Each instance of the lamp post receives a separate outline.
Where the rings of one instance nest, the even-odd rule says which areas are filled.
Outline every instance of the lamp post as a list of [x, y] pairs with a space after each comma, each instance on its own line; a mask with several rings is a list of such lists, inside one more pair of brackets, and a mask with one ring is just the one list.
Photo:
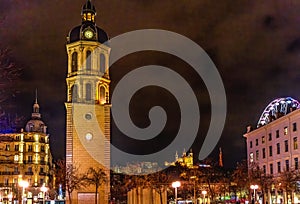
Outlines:
[[29, 185], [29, 183], [27, 181], [23, 180], [22, 179], [19, 183], [19, 186], [23, 187], [22, 188], [22, 204], [25, 204], [24, 200], [25, 190]]
[[181, 186], [181, 185], [180, 181], [176, 181], [172, 183], [172, 186], [175, 190], [175, 204], [177, 204], [177, 188]]
[[254, 195], [253, 194], [254, 197], [255, 198], [253, 199], [255, 204], [256, 200], [256, 189], [258, 189], [258, 185], [251, 185], [250, 188], [251, 189], [255, 192], [253, 193]]
[[205, 201], [205, 197], [207, 193], [207, 192], [208, 191], [204, 190], [202, 191], [204, 204], [207, 203]]
[[48, 189], [49, 188], [45, 187], [45, 184], [41, 187], [41, 191], [43, 192], [43, 204], [45, 204], [45, 193], [46, 193]]

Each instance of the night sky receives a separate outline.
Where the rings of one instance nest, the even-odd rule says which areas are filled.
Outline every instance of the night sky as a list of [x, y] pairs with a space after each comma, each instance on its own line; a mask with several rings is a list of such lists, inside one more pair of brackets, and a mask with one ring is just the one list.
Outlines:
[[[215, 152], [222, 146], [225, 166], [232, 167], [238, 161], [246, 157], [245, 142], [243, 135], [248, 124], [255, 126], [264, 108], [275, 98], [290, 96], [300, 101], [300, 1], [292, 0], [281, 1], [269, 0], [252, 1], [246, 0], [235, 1], [203, 0], [166, 0], [162, 1], [154, 0], [124, 0], [120, 1], [112, 0], [93, 0], [97, 10], [96, 24], [106, 31], [111, 38], [123, 33], [139, 29], [147, 29], [151, 28], [169, 30], [185, 36], [194, 41], [206, 51], [215, 64], [223, 80], [226, 92], [228, 105], [228, 112], [224, 130]], [[17, 65], [24, 69], [20, 80], [16, 85], [21, 92], [13, 99], [18, 105], [16, 111], [29, 118], [34, 100], [35, 91], [38, 87], [38, 98], [43, 119], [48, 126], [48, 130], [51, 136], [52, 151], [55, 158], [62, 158], [65, 153], [64, 147], [65, 139], [65, 114], [64, 103], [66, 99], [66, 88], [65, 81], [67, 66], [67, 56], [65, 47], [68, 31], [81, 23], [80, 11], [86, 0], [55, 0], [47, 1], [33, 0], [29, 1], [19, 0], [0, 0], [0, 40], [0, 46], [10, 48], [12, 56]], [[112, 89], [120, 78], [126, 71], [149, 64], [159, 64], [172, 68], [185, 76], [194, 90], [200, 102], [201, 118], [199, 137], [193, 146], [193, 151], [197, 153], [202, 142], [210, 119], [207, 93], [201, 79], [195, 79], [187, 64], [171, 56], [154, 52], [131, 55], [117, 63], [111, 70]], [[148, 123], [139, 120], [144, 117], [145, 110], [140, 110], [139, 104], [145, 104], [145, 97], [150, 95], [143, 95], [142, 91], [133, 98], [136, 104], [132, 113], [134, 122], [142, 127]], [[161, 99], [145, 105], [160, 103], [164, 106], [173, 101], [176, 109], [176, 102], [165, 90], [154, 90], [148, 91], [153, 99], [158, 95], [164, 95]], [[113, 130], [113, 137], [120, 134], [117, 130]], [[122, 65], [122, 70], [114, 68]], [[216, 154], [210, 155], [216, 159]]]

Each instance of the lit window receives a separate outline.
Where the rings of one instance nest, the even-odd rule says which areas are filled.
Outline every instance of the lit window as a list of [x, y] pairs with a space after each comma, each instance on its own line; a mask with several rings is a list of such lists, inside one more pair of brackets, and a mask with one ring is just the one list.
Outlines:
[[265, 136], [263, 136], [262, 139], [262, 144], [266, 143], [265, 142]]
[[288, 133], [288, 127], [284, 127], [284, 135], [287, 135]]
[[250, 162], [252, 162], [254, 161], [254, 156], [252, 152], [249, 154], [249, 156], [250, 160], [249, 158]]
[[105, 88], [102, 86], [100, 86], [100, 102], [101, 104], [105, 104], [106, 100], [105, 93]]
[[14, 158], [14, 160], [16, 163], [19, 159], [19, 155], [15, 155]]
[[260, 160], [259, 159], [259, 150], [256, 150], [256, 161]]
[[5, 150], [8, 151], [10, 150], [10, 146], [11, 145], [7, 144]]
[[92, 14], [91, 13], [87, 13], [87, 20], [90, 21], [92, 20]]
[[294, 149], [298, 149], [297, 137], [294, 137], [293, 140], [293, 145]]

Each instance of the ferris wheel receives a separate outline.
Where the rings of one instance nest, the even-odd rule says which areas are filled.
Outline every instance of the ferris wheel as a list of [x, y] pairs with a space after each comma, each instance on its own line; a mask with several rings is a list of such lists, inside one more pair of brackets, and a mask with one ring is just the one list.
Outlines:
[[259, 127], [267, 124], [295, 110], [300, 108], [300, 103], [296, 100], [290, 97], [286, 97], [284, 98], [278, 98], [272, 101], [264, 110], [258, 122], [257, 127]]

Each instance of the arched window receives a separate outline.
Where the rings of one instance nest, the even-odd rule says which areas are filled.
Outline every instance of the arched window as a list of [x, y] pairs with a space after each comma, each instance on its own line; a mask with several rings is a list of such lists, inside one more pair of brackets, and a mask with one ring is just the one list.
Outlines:
[[100, 56], [100, 71], [101, 73], [105, 73], [105, 63], [106, 63], [105, 59], [105, 55], [101, 53]]
[[70, 71], [75, 72], [78, 70], [78, 56], [77, 52], [74, 52], [72, 55], [71, 69], [73, 69]]
[[71, 88], [71, 99], [73, 102], [77, 102], [78, 100], [78, 90], [77, 85], [73, 85]]
[[87, 83], [86, 86], [86, 100], [89, 101], [91, 100], [92, 93], [90, 92], [92, 91], [91, 88], [91, 84]]
[[100, 103], [102, 104], [106, 102], [105, 93], [105, 88], [102, 86], [100, 86]]
[[86, 70], [90, 71], [91, 69], [91, 51], [88, 50], [86, 53]]

